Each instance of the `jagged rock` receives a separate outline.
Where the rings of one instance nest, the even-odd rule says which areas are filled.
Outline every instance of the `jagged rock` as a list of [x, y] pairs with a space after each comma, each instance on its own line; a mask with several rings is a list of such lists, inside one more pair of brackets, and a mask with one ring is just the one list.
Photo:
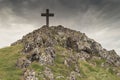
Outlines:
[[47, 47], [51, 47], [55, 45], [56, 43], [57, 45], [57, 41], [55, 39], [49, 38], [48, 38], [45, 43], [46, 48]]
[[81, 74], [77, 72], [73, 71], [70, 73], [70, 77], [69, 75], [68, 80], [77, 80], [77, 77], [81, 77]]
[[34, 41], [38, 47], [39, 47], [43, 46], [44, 42], [43, 43], [43, 38], [41, 36], [37, 36], [34, 40]]
[[27, 53], [33, 50], [35, 45], [34, 44], [33, 42], [28, 43], [30, 42], [26, 42], [24, 48], [23, 52], [24, 51], [26, 53]]
[[73, 37], [68, 37], [66, 43], [67, 47], [70, 48], [74, 49], [74, 50], [78, 51], [78, 47], [77, 42]]
[[[88, 38], [85, 34], [85, 33], [78, 32], [67, 28], [64, 28], [64, 27], [60, 25], [56, 27], [54, 26], [47, 28], [49, 27], [44, 26], [41, 28], [37, 30], [33, 31], [33, 33], [30, 33], [23, 37], [24, 38], [17, 42], [20, 43], [20, 42], [25, 44], [25, 46], [24, 51], [27, 52], [31, 51], [32, 50], [37, 46], [35, 45], [39, 45], [40, 48], [40, 45], [45, 45], [47, 47], [57, 45], [57, 43], [62, 45], [61, 46], [70, 48], [76, 51], [83, 51], [90, 54], [91, 53], [93, 53], [99, 56], [99, 54], [102, 58], [106, 58], [108, 51], [103, 49], [101, 45], [92, 39]], [[116, 63], [119, 64], [119, 62]]]
[[90, 54], [87, 53], [83, 51], [81, 51], [81, 52], [76, 54], [76, 58], [81, 60], [86, 61], [88, 59], [90, 59]]
[[41, 65], [46, 65], [44, 64], [52, 65], [54, 61], [54, 57], [53, 59], [50, 54], [48, 54], [42, 53], [40, 57], [39, 56], [39, 61]]
[[46, 67], [44, 71], [44, 74], [47, 79], [48, 80], [54, 80], [54, 76], [50, 68]]
[[56, 54], [55, 56], [55, 51], [53, 47], [49, 47], [45, 49], [45, 53], [48, 54], [50, 54], [52, 58], [55, 58]]
[[55, 56], [55, 52], [54, 48], [50, 47], [48, 47], [44, 50], [44, 53], [41, 53], [40, 57], [39, 55], [39, 61], [41, 65], [47, 64], [52, 65], [54, 61], [56, 54]]
[[106, 53], [102, 53], [105, 55], [102, 55], [102, 58], [105, 58], [107, 63], [111, 65], [118, 66], [119, 68], [120, 64], [120, 57], [116, 54], [117, 53], [113, 50], [109, 51], [106, 51]]
[[[28, 34], [21, 39], [11, 45], [14, 45], [22, 43], [24, 47], [23, 52], [25, 53], [24, 55], [28, 57], [24, 59], [18, 59], [17, 64], [18, 67], [22, 68], [26, 68], [30, 63], [34, 61], [38, 61], [41, 65], [53, 65], [54, 63], [54, 61], [57, 55], [57, 48], [58, 46], [64, 48], [66, 52], [64, 54], [61, 50], [60, 52], [62, 52], [59, 54], [63, 54], [62, 56], [64, 57], [62, 62], [68, 67], [70, 67], [73, 65], [74, 69], [74, 72], [71, 72], [70, 75], [69, 80], [76, 80], [76, 75], [80, 74], [79, 66], [77, 64], [78, 61], [81, 60], [87, 61], [93, 59], [98, 60], [103, 59], [107, 62], [104, 62], [100, 65], [103, 67], [110, 66], [110, 65], [119, 67], [120, 65], [120, 58], [116, 53], [114, 50], [108, 51], [106, 49], [102, 48], [102, 46], [97, 42], [92, 39], [88, 38], [85, 34], [77, 31], [66, 28], [62, 27], [64, 26], [58, 25], [60, 26], [54, 26], [50, 27], [44, 26], [43, 27]], [[44, 72], [46, 77], [47, 77], [51, 80], [55, 79], [50, 69], [49, 68], [45, 68], [47, 69]]]
[[32, 62], [24, 57], [20, 58], [17, 60], [16, 66], [19, 68], [27, 68], [31, 63]]
[[99, 54], [102, 50], [103, 52], [103, 49], [99, 43], [95, 42], [94, 41], [91, 45], [92, 53], [96, 53], [94, 54], [98, 53]]
[[38, 80], [38, 77], [37, 79], [36, 74], [34, 70], [31, 70], [27, 69], [24, 73], [23, 77], [24, 79], [25, 80]]
[[34, 61], [39, 61], [40, 53], [39, 48], [37, 46], [29, 56], [29, 60], [33, 62]]
[[46, 61], [46, 57], [44, 53], [43, 52], [39, 58], [39, 63], [42, 65], [47, 64], [45, 63]]

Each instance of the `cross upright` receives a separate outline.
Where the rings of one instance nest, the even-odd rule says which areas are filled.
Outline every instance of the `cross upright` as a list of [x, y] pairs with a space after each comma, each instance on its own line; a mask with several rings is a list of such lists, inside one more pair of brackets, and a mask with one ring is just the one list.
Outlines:
[[49, 9], [46, 9], [46, 13], [41, 13], [41, 16], [46, 17], [46, 26], [49, 27], [49, 17], [53, 17], [55, 15], [53, 13], [49, 13]]

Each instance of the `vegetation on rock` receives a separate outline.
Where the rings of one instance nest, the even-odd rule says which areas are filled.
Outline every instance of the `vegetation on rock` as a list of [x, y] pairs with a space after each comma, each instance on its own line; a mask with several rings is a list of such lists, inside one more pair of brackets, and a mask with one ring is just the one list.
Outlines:
[[108, 51], [105, 49], [98, 43], [92, 39], [89, 38], [83, 33], [66, 28], [62, 27], [64, 26], [60, 26], [54, 27], [56, 26], [49, 27], [43, 26], [43, 27], [28, 34], [21, 39], [16, 42], [12, 44], [12, 46], [6, 48], [0, 49], [0, 80], [120, 80], [120, 58], [116, 53], [114, 50], [110, 51]]

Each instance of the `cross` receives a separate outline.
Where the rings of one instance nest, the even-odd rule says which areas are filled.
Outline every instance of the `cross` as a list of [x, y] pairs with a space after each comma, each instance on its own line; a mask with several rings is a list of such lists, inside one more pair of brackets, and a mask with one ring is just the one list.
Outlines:
[[53, 13], [49, 13], [49, 9], [46, 9], [46, 13], [41, 13], [41, 16], [46, 17], [46, 26], [49, 27], [49, 17], [53, 17], [55, 15]]

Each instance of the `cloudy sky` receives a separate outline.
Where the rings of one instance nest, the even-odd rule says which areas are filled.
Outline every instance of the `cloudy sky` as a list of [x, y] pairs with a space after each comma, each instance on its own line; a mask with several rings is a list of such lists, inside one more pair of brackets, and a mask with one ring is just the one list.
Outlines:
[[46, 8], [49, 8], [51, 13], [52, 12], [55, 13], [55, 17], [51, 18], [50, 19], [50, 25], [62, 25], [69, 28], [80, 31], [84, 33], [89, 37], [92, 38], [98, 42], [102, 44], [103, 47], [109, 50], [114, 49], [115, 49], [118, 54], [120, 55], [120, 0], [0, 0], [0, 47], [10, 46], [9, 45], [17, 40], [22, 38], [22, 36], [40, 27], [45, 24], [45, 18], [40, 16], [43, 11], [44, 13]]

